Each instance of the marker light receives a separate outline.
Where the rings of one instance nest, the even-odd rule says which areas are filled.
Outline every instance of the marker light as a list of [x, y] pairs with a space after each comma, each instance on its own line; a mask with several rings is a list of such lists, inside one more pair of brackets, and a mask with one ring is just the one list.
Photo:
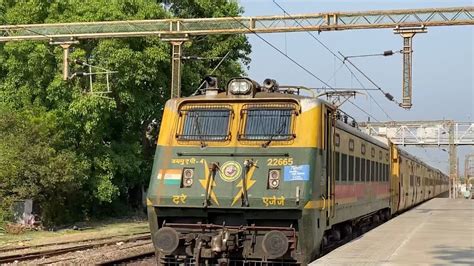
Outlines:
[[194, 169], [192, 168], [185, 168], [183, 169], [182, 178], [182, 186], [185, 187], [191, 187], [193, 183]]
[[280, 171], [275, 169], [271, 169], [273, 170], [269, 170], [268, 179], [268, 188], [273, 189], [278, 189], [280, 182]]
[[228, 90], [231, 94], [238, 95], [244, 95], [250, 93], [251, 89], [253, 85], [251, 81], [246, 79], [241, 78], [237, 78], [230, 81], [229, 80], [228, 86]]

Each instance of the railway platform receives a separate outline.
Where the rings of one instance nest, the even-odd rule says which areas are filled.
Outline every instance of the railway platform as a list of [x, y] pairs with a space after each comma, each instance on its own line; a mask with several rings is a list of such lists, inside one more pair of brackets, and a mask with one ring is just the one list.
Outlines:
[[474, 200], [439, 198], [434, 198], [398, 216], [318, 259], [310, 264], [311, 265], [407, 265], [474, 265]]

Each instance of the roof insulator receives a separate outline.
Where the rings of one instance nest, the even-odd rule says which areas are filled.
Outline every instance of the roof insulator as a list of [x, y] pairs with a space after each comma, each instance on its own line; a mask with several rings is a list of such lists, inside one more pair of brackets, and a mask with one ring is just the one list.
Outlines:
[[389, 93], [385, 93], [385, 96], [388, 100], [393, 101], [394, 97], [390, 94]]

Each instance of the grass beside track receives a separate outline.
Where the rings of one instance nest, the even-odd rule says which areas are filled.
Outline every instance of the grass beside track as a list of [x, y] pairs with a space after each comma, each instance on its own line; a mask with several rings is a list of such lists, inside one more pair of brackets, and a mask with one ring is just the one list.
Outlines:
[[2, 232], [0, 235], [0, 248], [7, 248], [40, 245], [54, 243], [58, 243], [76, 241], [80, 241], [97, 238], [117, 235], [134, 234], [148, 231], [149, 229], [147, 221], [139, 219], [129, 219], [125, 220], [111, 220], [98, 222], [84, 223], [78, 228], [85, 228], [82, 230], [64, 229], [52, 232], [53, 231], [28, 231], [22, 234], [17, 235], [7, 234]]

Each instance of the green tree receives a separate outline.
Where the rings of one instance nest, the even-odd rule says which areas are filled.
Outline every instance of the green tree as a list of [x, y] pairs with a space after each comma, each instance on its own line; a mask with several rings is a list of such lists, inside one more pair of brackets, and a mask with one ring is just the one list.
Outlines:
[[[140, 203], [141, 187], [147, 185], [151, 169], [153, 151], [147, 132], [152, 121], [160, 121], [163, 105], [169, 97], [170, 77], [170, 45], [155, 37], [93, 40], [83, 40], [72, 48], [71, 59], [87, 60], [91, 64], [119, 72], [112, 75], [110, 81], [112, 93], [101, 96], [90, 93], [88, 79], [78, 78], [67, 81], [62, 81], [62, 48], [42, 42], [24, 42], [0, 44], [0, 99], [2, 122], [9, 121], [11, 126], [1, 125], [0, 143], [2, 160], [0, 180], [9, 190], [18, 186], [19, 190], [12, 193], [0, 189], [0, 198], [15, 198], [30, 197], [44, 204], [50, 201], [61, 205], [44, 208], [43, 215], [49, 217], [69, 216], [58, 211], [66, 209], [80, 217], [105, 213], [109, 215]], [[0, 0], [1, 23], [14, 24], [147, 19], [156, 19], [172, 17], [203, 17], [238, 16], [243, 12], [235, 1], [213, 1], [207, 0], [171, 1], [171, 8], [165, 9], [162, 4], [149, 0], [72, 0], [66, 1], [32, 0], [26, 1]], [[230, 50], [230, 55], [215, 74], [223, 81], [231, 77], [243, 74], [245, 66], [249, 61], [250, 46], [245, 36], [229, 36], [202, 36], [185, 44], [185, 54], [206, 57], [222, 57]], [[203, 76], [211, 72], [217, 61], [199, 61], [184, 61], [182, 83], [184, 96], [191, 94], [199, 85]], [[105, 77], [97, 75], [94, 79], [94, 91], [106, 91]], [[30, 123], [37, 123], [32, 126], [37, 132], [35, 141], [31, 136]], [[84, 71], [81, 66], [71, 66], [71, 72]], [[38, 184], [32, 188], [18, 185], [28, 183]], [[54, 222], [64, 222], [63, 218], [49, 219]], [[35, 175], [25, 174], [34, 171]]]
[[[50, 215], [45, 215], [47, 223], [59, 221], [63, 222], [65, 218], [70, 218], [76, 216], [70, 214], [64, 207], [73, 204], [78, 195], [83, 183], [87, 181], [86, 171], [89, 167], [86, 160], [82, 160], [80, 155], [71, 150], [59, 148], [62, 137], [57, 127], [57, 117], [51, 112], [47, 113], [40, 108], [18, 111], [9, 109], [5, 107], [0, 107], [0, 191], [3, 203], [10, 203], [16, 199], [24, 199], [33, 198], [40, 203], [44, 211]], [[55, 215], [60, 212], [65, 212], [61, 215]]]

